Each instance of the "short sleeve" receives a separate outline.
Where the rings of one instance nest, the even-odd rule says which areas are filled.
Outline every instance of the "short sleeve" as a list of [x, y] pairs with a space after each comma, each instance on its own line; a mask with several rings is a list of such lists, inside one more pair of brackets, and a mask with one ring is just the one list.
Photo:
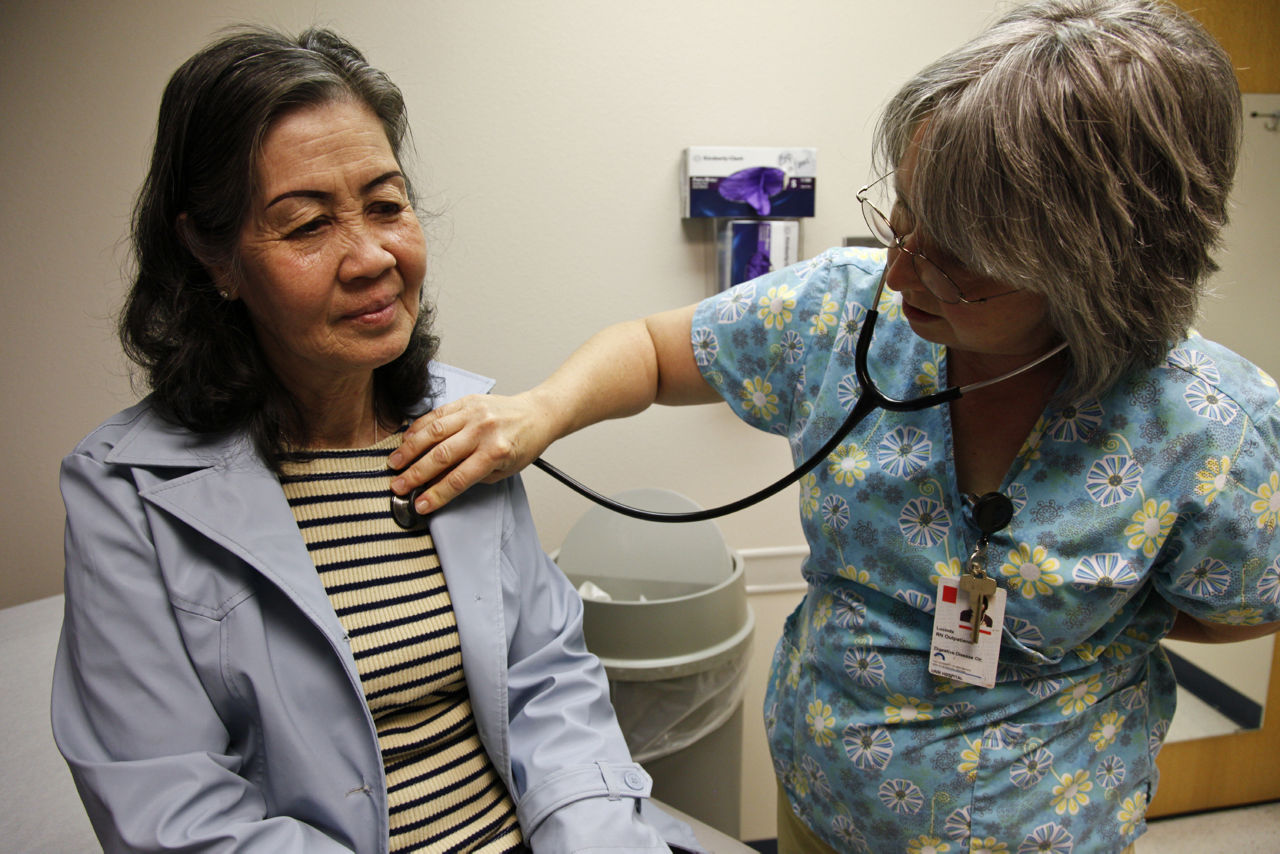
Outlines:
[[1186, 464], [1196, 469], [1194, 491], [1199, 501], [1199, 512], [1178, 515], [1154, 577], [1161, 594], [1183, 612], [1207, 622], [1247, 626], [1280, 620], [1280, 455], [1277, 451], [1277, 437], [1280, 433], [1280, 404], [1270, 404], [1259, 416], [1247, 417], [1244, 406], [1224, 398], [1216, 416], [1235, 414], [1244, 423], [1235, 452], [1211, 452], [1186, 460]]
[[761, 430], [784, 435], [801, 414], [797, 411], [808, 372], [821, 371], [833, 358], [851, 362], [854, 346], [884, 253], [834, 248], [812, 259], [741, 284], [703, 301], [696, 310], [692, 326], [692, 345], [701, 373], [743, 420]]

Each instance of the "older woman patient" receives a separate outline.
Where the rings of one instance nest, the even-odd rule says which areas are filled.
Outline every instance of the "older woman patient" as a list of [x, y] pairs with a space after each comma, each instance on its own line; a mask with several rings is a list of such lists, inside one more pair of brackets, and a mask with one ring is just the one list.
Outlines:
[[[923, 69], [892, 97], [878, 130], [879, 167], [860, 196], [868, 226], [888, 252], [838, 248], [695, 305], [606, 329], [543, 384], [513, 399], [467, 398], [423, 418], [391, 461], [399, 464], [429, 450], [394, 487], [405, 492], [426, 482], [422, 510], [439, 508], [468, 483], [516, 470], [561, 435], [595, 421], [662, 403], [726, 402], [748, 424], [787, 438], [798, 462], [823, 447], [861, 393], [852, 351], [868, 309], [879, 309], [869, 373], [896, 399], [1017, 374], [925, 412], [884, 412], [865, 420], [799, 485], [799, 512], [808, 543], [807, 595], [783, 628], [762, 712], [780, 785], [780, 851], [1117, 853], [1139, 836], [1156, 782], [1155, 759], [1174, 713], [1175, 685], [1160, 639], [1235, 640], [1280, 628], [1280, 408], [1275, 381], [1237, 355], [1189, 329], [1227, 207], [1239, 143], [1240, 97], [1229, 57], [1196, 23], [1173, 7], [1150, 0], [1040, 0], [1015, 7], [981, 35]], [[962, 606], [988, 588], [990, 626]]]
[[[489, 381], [430, 361], [436, 345], [421, 294], [426, 262], [424, 239], [401, 156], [408, 124], [399, 90], [335, 33], [314, 29], [294, 39], [266, 30], [235, 31], [194, 56], [174, 74], [163, 97], [152, 163], [134, 218], [137, 274], [120, 323], [122, 341], [152, 388], [147, 400], [105, 421], [65, 459], [61, 479], [67, 514], [66, 612], [53, 690], [53, 730], [105, 850], [294, 852], [670, 850], [641, 806], [650, 781], [630, 757], [611, 710], [603, 668], [584, 648], [577, 595], [540, 550], [521, 486], [514, 481], [479, 491], [431, 520], [430, 531], [405, 531], [392, 519], [387, 459], [409, 417], [465, 394], [487, 391]], [[656, 816], [672, 837], [697, 848], [686, 827]]]

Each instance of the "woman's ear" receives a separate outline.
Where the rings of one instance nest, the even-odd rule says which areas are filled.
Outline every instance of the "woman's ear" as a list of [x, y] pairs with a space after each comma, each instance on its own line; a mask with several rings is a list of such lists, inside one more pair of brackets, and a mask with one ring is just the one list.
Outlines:
[[228, 263], [216, 259], [214, 254], [202, 240], [190, 220], [186, 212], [179, 214], [175, 226], [179, 239], [206, 270], [214, 284], [220, 297], [225, 300], [234, 301], [238, 296], [234, 281]]

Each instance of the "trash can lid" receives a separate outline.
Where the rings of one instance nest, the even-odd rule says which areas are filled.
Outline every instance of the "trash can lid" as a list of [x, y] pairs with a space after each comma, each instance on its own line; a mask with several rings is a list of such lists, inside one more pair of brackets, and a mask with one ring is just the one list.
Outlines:
[[[720, 530], [713, 520], [675, 524], [646, 521], [622, 515], [597, 506], [588, 510], [568, 532], [555, 560], [566, 575], [592, 579], [608, 592], [608, 579], [619, 579], [625, 592], [619, 599], [667, 599], [673, 590], [694, 590], [719, 584], [733, 573], [733, 559]], [[622, 492], [612, 497], [625, 503], [662, 512], [676, 512], [703, 509], [686, 496], [666, 489], [644, 488]]]

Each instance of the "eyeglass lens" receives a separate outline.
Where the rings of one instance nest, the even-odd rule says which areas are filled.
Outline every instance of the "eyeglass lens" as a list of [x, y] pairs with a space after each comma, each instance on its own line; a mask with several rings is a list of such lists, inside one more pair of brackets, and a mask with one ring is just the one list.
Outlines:
[[925, 256], [904, 246], [901, 238], [885, 216], [868, 200], [864, 199], [861, 203], [865, 220], [874, 237], [886, 247], [898, 249], [907, 253], [911, 259], [914, 271], [921, 282], [935, 297], [944, 302], [953, 304], [961, 301], [962, 296], [958, 288], [942, 270]]

